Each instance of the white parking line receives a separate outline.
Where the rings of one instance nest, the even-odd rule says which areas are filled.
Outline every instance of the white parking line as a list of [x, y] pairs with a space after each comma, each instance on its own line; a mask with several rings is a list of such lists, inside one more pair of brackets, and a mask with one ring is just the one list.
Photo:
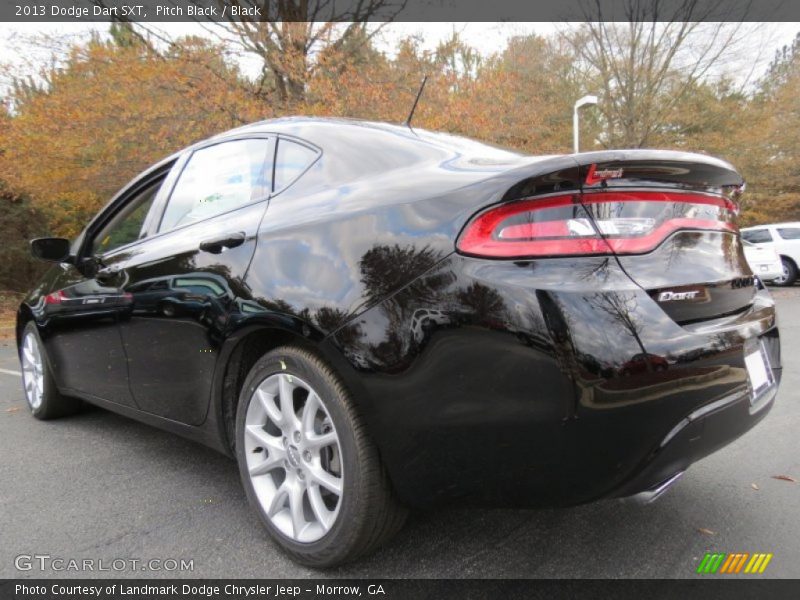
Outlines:
[[22, 375], [20, 371], [11, 370], [5, 369], [0, 368], [0, 373], [11, 375], [20, 376]]

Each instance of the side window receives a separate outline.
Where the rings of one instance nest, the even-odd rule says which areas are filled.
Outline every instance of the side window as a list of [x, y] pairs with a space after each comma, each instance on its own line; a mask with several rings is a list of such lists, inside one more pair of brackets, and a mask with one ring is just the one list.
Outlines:
[[800, 228], [794, 227], [790, 228], [776, 228], [781, 238], [785, 240], [796, 240], [800, 239]]
[[744, 239], [752, 243], [761, 243], [772, 242], [772, 237], [768, 229], [757, 229], [756, 230], [744, 231], [741, 234]]
[[119, 247], [135, 241], [143, 235], [142, 228], [146, 217], [163, 182], [163, 178], [140, 191], [117, 215], [115, 215], [95, 237], [92, 244], [92, 254], [97, 255], [104, 254]]
[[317, 151], [298, 143], [284, 139], [279, 139], [275, 162], [274, 191], [279, 191], [287, 187], [292, 183], [313, 163], [317, 156]]
[[209, 295], [217, 297], [221, 296], [225, 294], [225, 289], [217, 282], [209, 278], [197, 277], [192, 278], [177, 278], [174, 284], [174, 288], [179, 289], [186, 289], [198, 295]]
[[266, 139], [251, 139], [224, 142], [198, 150], [193, 153], [178, 179], [170, 197], [159, 228], [160, 232], [208, 218], [265, 198], [271, 186], [271, 165], [267, 160], [267, 153], [270, 147], [270, 141]]

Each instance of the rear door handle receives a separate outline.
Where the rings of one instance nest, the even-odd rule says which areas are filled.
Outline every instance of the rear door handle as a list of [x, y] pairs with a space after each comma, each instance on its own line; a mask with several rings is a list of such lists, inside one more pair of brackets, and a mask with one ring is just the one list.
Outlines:
[[202, 241], [199, 246], [199, 249], [204, 252], [208, 252], [214, 254], [220, 254], [224, 248], [233, 248], [242, 245], [246, 238], [246, 234], [243, 232], [239, 232], [235, 233], [230, 233], [220, 237]]

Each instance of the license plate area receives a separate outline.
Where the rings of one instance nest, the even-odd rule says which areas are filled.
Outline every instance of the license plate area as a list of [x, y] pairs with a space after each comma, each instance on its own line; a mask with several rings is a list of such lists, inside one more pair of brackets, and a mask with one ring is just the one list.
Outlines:
[[750, 405], [755, 404], [761, 396], [775, 384], [774, 375], [769, 362], [769, 358], [762, 340], [758, 340], [753, 343], [745, 345], [744, 361], [748, 376], [748, 380], [750, 389]]

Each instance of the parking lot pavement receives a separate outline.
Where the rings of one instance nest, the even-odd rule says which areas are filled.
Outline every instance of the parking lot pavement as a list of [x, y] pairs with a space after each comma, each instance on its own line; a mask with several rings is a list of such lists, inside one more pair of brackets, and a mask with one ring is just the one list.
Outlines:
[[[53, 557], [104, 559], [193, 559], [193, 572], [146, 573], [150, 576], [236, 577], [558, 577], [691, 577], [705, 552], [770, 552], [775, 554], [764, 576], [800, 578], [800, 484], [772, 478], [780, 474], [800, 479], [798, 444], [800, 413], [800, 286], [790, 290], [777, 290], [784, 362], [783, 385], [774, 410], [763, 422], [738, 441], [692, 467], [681, 481], [656, 503], [643, 507], [610, 501], [564, 510], [488, 510], [444, 509], [412, 516], [405, 528], [388, 547], [354, 565], [321, 573], [295, 565], [271, 544], [247, 506], [234, 462], [194, 443], [101, 410], [93, 410], [69, 419], [44, 423], [30, 417], [25, 406], [12, 341], [0, 343], [0, 577], [37, 577], [41, 572], [15, 570], [15, 557], [21, 554], [47, 554]], [[109, 573], [64, 573], [60, 576], [105, 576]], [[136, 576], [141, 572], [125, 571], [113, 575]]]

